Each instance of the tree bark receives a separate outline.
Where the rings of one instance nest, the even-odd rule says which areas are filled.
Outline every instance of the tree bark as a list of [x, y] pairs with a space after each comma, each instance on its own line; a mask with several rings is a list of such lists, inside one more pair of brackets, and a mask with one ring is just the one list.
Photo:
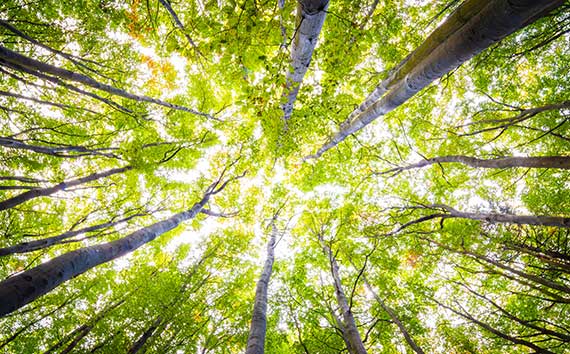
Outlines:
[[210, 187], [201, 200], [188, 210], [174, 215], [166, 219], [134, 232], [120, 239], [106, 243], [82, 248], [62, 255], [31, 269], [18, 274], [0, 282], [0, 316], [10, 313], [41, 296], [65, 282], [101, 264], [108, 262], [135, 250], [159, 236], [175, 228], [184, 221], [194, 218], [209, 200], [210, 196], [220, 191], [225, 184], [213, 191]]
[[377, 174], [396, 174], [406, 170], [425, 167], [430, 165], [442, 163], [458, 163], [477, 168], [498, 168], [496, 169], [523, 167], [526, 168], [543, 168], [570, 169], [570, 156], [551, 156], [529, 157], [507, 157], [492, 159], [481, 159], [469, 156], [455, 155], [448, 155], [431, 158], [412, 164], [406, 166], [394, 168]]
[[379, 296], [374, 290], [368, 282], [366, 278], [363, 273], [363, 279], [366, 287], [373, 295], [376, 300], [382, 308], [389, 316], [391, 319], [397, 326], [404, 337], [409, 346], [418, 354], [423, 354], [425, 353], [415, 342], [409, 333], [404, 325], [396, 314]]
[[365, 348], [356, 325], [354, 317], [348, 303], [346, 296], [342, 287], [341, 279], [339, 273], [339, 268], [331, 249], [325, 242], [321, 235], [318, 236], [323, 249], [330, 262], [330, 268], [334, 283], [336, 299], [342, 313], [343, 336], [346, 342], [350, 343], [348, 350], [350, 354], [366, 354], [367, 352]]
[[26, 253], [45, 248], [58, 244], [65, 240], [78, 235], [103, 229], [112, 227], [123, 222], [126, 222], [136, 217], [147, 215], [145, 214], [135, 214], [128, 217], [115, 221], [95, 225], [84, 228], [83, 229], [68, 231], [56, 236], [49, 237], [34, 241], [24, 242], [8, 247], [0, 248], [0, 256], [4, 256], [19, 253]]
[[268, 286], [272, 272], [272, 268], [274, 261], [274, 252], [278, 231], [278, 230], [275, 224], [275, 217], [274, 217], [271, 224], [272, 230], [270, 239], [267, 245], [267, 254], [262, 274], [261, 275], [257, 284], [253, 313], [245, 354], [264, 354], [264, 347], [267, 323], [266, 322], [266, 317], [268, 297], [267, 298]]
[[[305, 159], [316, 158], [337, 145], [350, 135], [363, 128], [376, 119], [394, 110], [432, 82], [446, 74], [493, 44], [545, 15], [550, 11], [563, 4], [564, 0], [493, 0], [489, 1], [479, 0], [467, 0], [460, 8], [447, 18], [441, 29], [435, 31], [418, 49], [402, 62], [383, 84], [357, 109], [333, 136], [313, 155], [309, 155]], [[462, 17], [466, 15], [470, 16], [466, 22]]]
[[5, 200], [0, 202], [0, 210], [5, 210], [16, 206], [32, 199], [43, 196], [48, 196], [60, 191], [83, 184], [124, 172], [132, 169], [132, 165], [120, 168], [116, 168], [102, 172], [93, 173], [87, 176], [64, 182], [63, 182], [51, 187], [34, 189]]
[[329, 0], [299, 0], [297, 7], [297, 27], [292, 45], [291, 56], [291, 63], [292, 69], [287, 73], [285, 89], [283, 95], [287, 100], [282, 106], [285, 122], [289, 120], [293, 110], [293, 106], [297, 96], [304, 77], [310, 64], [313, 52], [326, 17], [326, 13], [329, 4]]

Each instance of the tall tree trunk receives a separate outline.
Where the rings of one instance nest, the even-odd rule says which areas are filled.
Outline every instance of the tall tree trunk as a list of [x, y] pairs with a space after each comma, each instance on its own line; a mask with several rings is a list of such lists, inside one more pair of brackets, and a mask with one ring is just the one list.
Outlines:
[[87, 176], [64, 182], [63, 182], [51, 187], [34, 189], [5, 200], [0, 202], [0, 210], [9, 209], [32, 199], [43, 196], [48, 196], [60, 191], [83, 184], [124, 172], [132, 169], [132, 165], [120, 168], [116, 168], [101, 172], [94, 173]]
[[570, 228], [570, 217], [539, 215], [519, 215], [495, 213], [476, 213], [459, 211], [449, 206], [442, 204], [434, 204], [426, 206], [422, 206], [419, 208], [438, 209], [443, 209], [443, 212], [439, 212], [423, 216], [417, 219], [408, 222], [402, 225], [394, 231], [385, 234], [385, 236], [394, 235], [411, 226], [435, 219], [443, 219], [458, 218], [482, 221], [490, 223], [501, 223], [523, 225], [550, 226], [562, 228]]
[[111, 304], [98, 313], [86, 323], [77, 328], [63, 338], [54, 345], [47, 350], [44, 354], [50, 354], [55, 352], [62, 346], [70, 339], [73, 338], [72, 342], [61, 352], [61, 354], [70, 352], [92, 329], [98, 322], [102, 319], [111, 311], [120, 306], [125, 302], [125, 298]]
[[61, 243], [70, 238], [78, 235], [103, 229], [112, 227], [121, 223], [126, 222], [136, 217], [147, 215], [145, 214], [135, 214], [116, 221], [108, 222], [91, 226], [77, 230], [68, 231], [56, 236], [49, 237], [37, 240], [27, 242], [23, 242], [9, 247], [0, 248], [0, 256], [4, 256], [19, 253], [26, 253], [45, 248]]
[[524, 225], [551, 226], [563, 228], [570, 228], [570, 219], [569, 217], [524, 215], [518, 215], [495, 213], [472, 213], [459, 211], [446, 205], [436, 204], [435, 207], [440, 207], [447, 211], [450, 217], [484, 221], [491, 223], [504, 223]]
[[291, 63], [292, 69], [287, 74], [285, 90], [283, 95], [288, 99], [282, 106], [285, 121], [290, 119], [293, 109], [294, 104], [304, 77], [310, 64], [313, 52], [326, 17], [326, 13], [329, 4], [329, 0], [299, 0], [297, 6], [297, 27], [292, 45], [291, 56]]
[[28, 144], [23, 141], [9, 137], [0, 137], [0, 145], [8, 148], [26, 150], [57, 157], [70, 158], [75, 158], [92, 155], [101, 156], [112, 158], [117, 158], [117, 156], [111, 153], [103, 152], [106, 150], [118, 150], [114, 148], [91, 149], [81, 146], [66, 145], [53, 147], [37, 145], [32, 145]]
[[466, 249], [460, 250], [449, 247], [435, 240], [424, 237], [419, 237], [432, 243], [443, 249], [479, 260], [515, 275], [544, 286], [548, 288], [562, 292], [566, 294], [570, 294], [570, 287], [563, 283], [556, 282], [552, 280], [543, 277], [539, 275], [531, 274], [504, 264], [494, 259]]
[[357, 328], [354, 318], [343, 289], [341, 279], [339, 273], [339, 268], [331, 249], [325, 242], [321, 235], [318, 236], [322, 247], [327, 257], [329, 258], [331, 274], [333, 278], [335, 290], [336, 299], [342, 313], [343, 336], [344, 336], [346, 342], [350, 343], [348, 350], [350, 354], [365, 354], [367, 353]]
[[272, 268], [274, 261], [274, 252], [278, 231], [278, 230], [275, 224], [275, 216], [271, 223], [272, 230], [270, 239], [267, 245], [267, 254], [263, 270], [256, 287], [256, 292], [252, 318], [245, 354], [264, 354], [264, 347], [266, 331], [266, 317], [268, 297], [267, 298], [268, 286], [272, 272]]
[[391, 319], [397, 326], [404, 337], [409, 346], [418, 354], [423, 354], [425, 353], [415, 342], [409, 333], [404, 325], [396, 314], [393, 309], [388, 306], [379, 296], [374, 290], [369, 283], [363, 273], [363, 279], [366, 287], [373, 295], [376, 300], [382, 308], [389, 316]]
[[[313, 155], [307, 156], [306, 159], [319, 157], [328, 150], [336, 146], [347, 137], [361, 129], [379, 117], [395, 109], [432, 82], [446, 74], [493, 44], [501, 40], [510, 34], [528, 25], [557, 7], [563, 4], [564, 0], [466, 0], [459, 9], [447, 18], [441, 29], [435, 31], [418, 49], [402, 62], [383, 84], [349, 117], [338, 132], [334, 135]], [[467, 21], [463, 19], [465, 15], [470, 16]]]
[[394, 168], [377, 174], [396, 174], [406, 170], [425, 167], [430, 165], [444, 163], [459, 163], [476, 168], [498, 168], [496, 169], [521, 167], [528, 168], [543, 168], [570, 169], [570, 156], [551, 156], [529, 157], [507, 157], [492, 159], [481, 159], [473, 157], [458, 155], [449, 155], [431, 158], [412, 164], [406, 166]]
[[77, 82], [90, 87], [115, 95], [141, 102], [147, 102], [163, 106], [172, 109], [184, 111], [197, 115], [206, 117], [212, 119], [216, 119], [208, 114], [182, 106], [170, 103], [157, 99], [142, 95], [136, 95], [110, 85], [99, 82], [89, 76], [51, 65], [20, 54], [0, 45], [0, 64], [5, 61], [4, 65], [13, 66], [21, 66], [32, 72], [35, 72], [52, 75], [57, 78], [70, 81]]
[[230, 178], [222, 183], [220, 179], [208, 187], [201, 200], [188, 210], [174, 215], [164, 220], [134, 232], [120, 239], [107, 243], [81, 248], [57, 257], [36, 267], [13, 276], [0, 283], [0, 316], [10, 313], [41, 296], [68, 280], [81, 274], [96, 266], [110, 261], [133, 251], [163, 234], [177, 227], [180, 223], [193, 218], [199, 213], [212, 196], [223, 190], [229, 182], [242, 177], [245, 173], [240, 176]]
[[504, 339], [509, 341], [515, 344], [522, 345], [532, 349], [537, 353], [554, 354], [554, 352], [550, 351], [539, 346], [533, 343], [520, 338], [514, 337], [500, 331], [494, 328], [488, 324], [478, 320], [470, 314], [461, 312], [451, 307], [445, 305], [434, 299], [434, 300], [438, 305], [468, 320], [484, 329], [497, 336]]
[[141, 335], [128, 351], [127, 353], [130, 354], [134, 354], [140, 351], [144, 345], [152, 336], [158, 327], [162, 324], [163, 320], [161, 316], [158, 316], [153, 322]]

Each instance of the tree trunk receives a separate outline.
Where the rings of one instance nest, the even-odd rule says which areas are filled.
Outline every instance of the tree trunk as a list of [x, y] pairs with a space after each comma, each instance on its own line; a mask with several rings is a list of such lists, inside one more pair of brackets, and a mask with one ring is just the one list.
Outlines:
[[438, 305], [449, 310], [458, 315], [468, 320], [484, 329], [497, 336], [504, 339], [509, 341], [515, 344], [522, 345], [532, 349], [537, 353], [554, 354], [553, 352], [538, 346], [531, 342], [518, 338], [509, 335], [500, 331], [485, 323], [478, 320], [469, 314], [461, 312], [452, 308], [448, 306], [444, 305], [436, 300], [434, 300]]
[[318, 237], [325, 253], [329, 259], [331, 272], [334, 281], [335, 293], [337, 301], [342, 313], [343, 336], [346, 342], [350, 343], [348, 350], [350, 354], [365, 354], [367, 353], [357, 328], [352, 312], [350, 308], [345, 294], [343, 290], [338, 265], [330, 247], [326, 244], [321, 236]]
[[377, 174], [388, 174], [392, 173], [396, 174], [406, 170], [425, 167], [430, 165], [442, 163], [459, 163], [476, 168], [498, 168], [496, 169], [521, 167], [528, 168], [543, 168], [570, 169], [570, 157], [566, 156], [552, 156], [530, 157], [508, 157], [492, 159], [481, 159], [467, 156], [455, 155], [450, 155], [431, 158], [409, 165], [388, 170]]
[[297, 27], [292, 45], [291, 54], [291, 62], [292, 70], [287, 73], [285, 91], [283, 95], [288, 99], [282, 106], [285, 121], [290, 119], [295, 101], [304, 77], [310, 64], [313, 52], [326, 17], [326, 13], [329, 4], [329, 0], [299, 0], [297, 6]]
[[108, 306], [98, 313], [87, 323], [82, 325], [74, 330], [54, 345], [47, 350], [44, 354], [48, 354], [53, 353], [56, 351], [70, 339], [73, 338], [72, 342], [63, 350], [60, 354], [68, 353], [91, 331], [93, 327], [111, 311], [116, 308], [122, 305], [125, 301], [124, 298]]
[[65, 240], [78, 235], [103, 229], [112, 227], [116, 225], [130, 220], [136, 217], [147, 215], [145, 214], [135, 214], [116, 221], [99, 224], [87, 227], [82, 229], [65, 232], [59, 235], [32, 241], [24, 242], [8, 247], [0, 248], [0, 256], [4, 256], [19, 253], [26, 253], [49, 247], [53, 245], [58, 244]]
[[34, 189], [23, 193], [0, 202], [0, 210], [5, 210], [16, 206], [32, 199], [43, 196], [48, 196], [60, 191], [83, 184], [124, 172], [132, 169], [132, 165], [120, 168], [116, 168], [102, 172], [93, 173], [87, 176], [68, 181], [69, 182], [63, 182], [51, 187]]
[[158, 316], [153, 322], [150, 327], [145, 330], [135, 343], [132, 346], [128, 351], [128, 354], [134, 354], [140, 351], [144, 345], [152, 336], [156, 330], [162, 323], [162, 317]]
[[560, 291], [566, 294], [570, 294], [570, 287], [566, 286], [565, 284], [556, 282], [538, 275], [528, 273], [518, 269], [511, 267], [491, 258], [466, 249], [462, 250], [458, 250], [447, 246], [441, 243], [431, 239], [423, 237], [419, 237], [432, 243], [439, 247], [454, 253], [460, 254], [474, 258], [516, 275], [533, 282], [554, 290]]
[[[447, 18], [441, 29], [436, 30], [418, 49], [402, 62], [384, 83], [354, 112], [337, 133], [330, 138], [316, 153], [305, 158], [317, 158], [327, 151], [342, 142], [345, 138], [361, 129], [379, 117], [395, 109], [432, 82], [453, 70], [485, 49], [521, 28], [526, 26], [555, 8], [563, 4], [564, 0], [493, 0], [489, 1], [479, 0], [467, 0], [460, 8]], [[470, 16], [467, 21], [463, 20], [464, 15]]]
[[27, 69], [41, 73], [48, 74], [61, 79], [80, 83], [87, 86], [115, 95], [141, 102], [147, 102], [163, 106], [172, 109], [184, 111], [197, 115], [209, 118], [214, 119], [211, 115], [204, 113], [182, 106], [170, 103], [143, 95], [138, 95], [132, 94], [124, 90], [105, 84], [101, 83], [86, 75], [51, 65], [20, 54], [0, 45], [0, 64], [4, 61], [11, 65], [21, 66]]
[[253, 313], [245, 354], [263, 354], [266, 331], [266, 317], [268, 297], [267, 299], [268, 286], [272, 272], [272, 268], [274, 261], [274, 250], [278, 233], [278, 229], [275, 225], [275, 217], [271, 224], [272, 230], [270, 239], [267, 245], [267, 255], [264, 266], [263, 271], [257, 284]]
[[120, 239], [106, 243], [82, 248], [62, 255], [31, 269], [18, 274], [0, 282], [0, 316], [10, 313], [41, 296], [65, 282], [83, 273], [96, 266], [110, 261], [133, 251], [163, 234], [175, 228], [184, 221], [194, 218], [208, 201], [212, 192], [207, 192], [201, 200], [190, 209], [172, 216], [164, 220], [134, 232]]
[[397, 326], [404, 337], [406, 341], [413, 350], [418, 354], [423, 354], [425, 353], [415, 342], [399, 318], [393, 310], [381, 299], [368, 282], [366, 278], [363, 273], [363, 279], [366, 287], [373, 295], [376, 300], [382, 308], [389, 316], [391, 319]]
[[568, 217], [533, 215], [518, 215], [495, 213], [478, 213], [462, 212], [450, 207], [446, 205], [436, 204], [435, 207], [440, 207], [449, 212], [449, 217], [483, 221], [491, 223], [505, 223], [523, 225], [552, 226], [563, 228], [570, 228], [570, 218]]

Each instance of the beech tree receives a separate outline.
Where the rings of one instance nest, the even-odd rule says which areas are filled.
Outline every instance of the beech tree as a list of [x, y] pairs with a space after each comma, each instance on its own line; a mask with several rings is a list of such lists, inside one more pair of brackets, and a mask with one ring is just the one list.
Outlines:
[[569, 117], [570, 7], [567, 1], [492, 0], [236, 1], [231, 0], [169, 1], [5, 1], [0, 4], [0, 351], [8, 353], [461, 353], [567, 353], [570, 349], [570, 250]]

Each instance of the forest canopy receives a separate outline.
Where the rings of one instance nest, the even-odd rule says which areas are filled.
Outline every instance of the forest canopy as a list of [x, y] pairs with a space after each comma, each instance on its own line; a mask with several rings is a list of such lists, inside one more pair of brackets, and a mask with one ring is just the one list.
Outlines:
[[0, 353], [352, 353], [568, 353], [570, 349], [570, 4], [568, 0], [267, 0], [2, 0], [0, 12]]

